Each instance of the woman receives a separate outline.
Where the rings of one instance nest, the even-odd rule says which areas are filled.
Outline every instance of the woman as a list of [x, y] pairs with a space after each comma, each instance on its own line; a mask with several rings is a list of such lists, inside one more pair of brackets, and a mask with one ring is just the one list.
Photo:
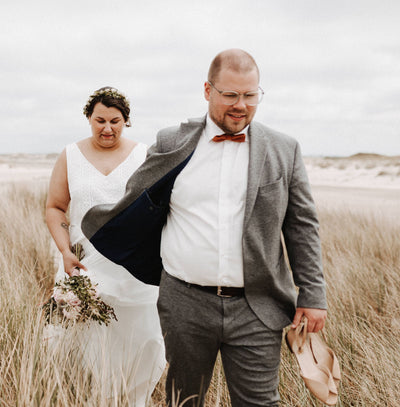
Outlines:
[[[99, 385], [104, 387], [103, 377], [107, 376], [107, 393], [110, 397], [121, 388], [127, 387], [125, 391], [135, 406], [144, 406], [161, 375], [165, 366], [163, 341], [156, 306], [159, 288], [146, 285], [130, 275], [128, 271], [103, 257], [84, 236], [80, 227], [82, 217], [93, 206], [104, 203], [115, 203], [123, 196], [127, 180], [146, 158], [147, 146], [130, 140], [122, 136], [123, 129], [130, 126], [130, 110], [129, 103], [125, 96], [116, 89], [107, 86], [96, 91], [90, 97], [84, 108], [84, 114], [88, 118], [92, 133], [91, 137], [81, 140], [66, 147], [57, 160], [51, 177], [46, 208], [46, 221], [51, 234], [62, 256], [62, 261], [55, 280], [81, 272], [88, 275], [93, 282], [98, 284], [97, 289], [102, 299], [114, 308], [118, 320], [106, 326], [93, 323], [87, 331], [86, 346], [84, 353], [86, 363], [99, 375]], [[72, 253], [71, 246], [77, 243], [82, 244], [85, 255], [81, 261]], [[65, 214], [70, 208], [70, 225]]]

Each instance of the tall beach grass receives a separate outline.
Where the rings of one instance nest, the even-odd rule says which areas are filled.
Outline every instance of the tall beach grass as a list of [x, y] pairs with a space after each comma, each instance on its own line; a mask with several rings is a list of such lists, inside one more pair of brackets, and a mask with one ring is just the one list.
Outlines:
[[[63, 340], [50, 347], [42, 337], [43, 323], [39, 306], [47, 297], [53, 284], [55, 268], [50, 237], [44, 222], [45, 189], [38, 186], [11, 186], [2, 190], [2, 203], [0, 210], [0, 407], [23, 406], [128, 406], [124, 392], [117, 398], [108, 400], [100, 385], [95, 385], [90, 371], [82, 365], [76, 338], [82, 334], [80, 330], [69, 329]], [[337, 210], [328, 212], [321, 208], [320, 215], [324, 267], [328, 288], [329, 314], [326, 330], [327, 340], [340, 359], [342, 376], [338, 406], [399, 406], [400, 390], [400, 244], [398, 225], [369, 214]], [[300, 377], [295, 359], [283, 344], [280, 388], [283, 406], [322, 406], [306, 389]], [[218, 362], [208, 397], [207, 406], [230, 406], [221, 364]], [[147, 404], [153, 407], [165, 407], [163, 377]]]

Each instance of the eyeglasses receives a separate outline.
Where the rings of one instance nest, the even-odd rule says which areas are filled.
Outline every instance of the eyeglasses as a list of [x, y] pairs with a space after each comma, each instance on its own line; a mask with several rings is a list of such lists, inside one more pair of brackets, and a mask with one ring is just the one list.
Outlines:
[[252, 91], [244, 93], [239, 93], [235, 91], [222, 91], [216, 88], [212, 82], [208, 81], [209, 84], [220, 94], [222, 98], [223, 104], [228, 105], [232, 105], [236, 104], [241, 96], [243, 96], [245, 104], [251, 106], [256, 106], [261, 102], [263, 98], [264, 92], [260, 86], [257, 91]]

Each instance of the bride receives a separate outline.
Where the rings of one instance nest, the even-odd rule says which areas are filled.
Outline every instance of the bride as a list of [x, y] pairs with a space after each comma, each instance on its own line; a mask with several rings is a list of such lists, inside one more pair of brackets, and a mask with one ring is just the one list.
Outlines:
[[[124, 268], [113, 263], [101, 255], [83, 235], [80, 225], [84, 214], [92, 207], [99, 204], [117, 202], [124, 194], [127, 180], [146, 158], [147, 146], [128, 139], [122, 136], [123, 129], [130, 126], [130, 111], [129, 102], [124, 95], [114, 88], [105, 87], [93, 92], [84, 108], [84, 114], [88, 118], [92, 133], [89, 137], [67, 146], [60, 155], [54, 167], [50, 182], [46, 210], [46, 222], [62, 258], [55, 280], [63, 279], [66, 275], [87, 274], [95, 284], [102, 299], [114, 308], [118, 321], [113, 321], [107, 326], [94, 323], [89, 327], [85, 341], [87, 345], [84, 354], [85, 363], [98, 375], [99, 385], [106, 390], [110, 398], [123, 387], [133, 406], [145, 406], [165, 367], [164, 347], [156, 305], [158, 294], [158, 287], [146, 285], [133, 277]], [[82, 244], [85, 255], [81, 261], [72, 253], [71, 246], [77, 243]], [[107, 380], [104, 384], [104, 372], [107, 372]], [[66, 214], [70, 210], [70, 224]]]

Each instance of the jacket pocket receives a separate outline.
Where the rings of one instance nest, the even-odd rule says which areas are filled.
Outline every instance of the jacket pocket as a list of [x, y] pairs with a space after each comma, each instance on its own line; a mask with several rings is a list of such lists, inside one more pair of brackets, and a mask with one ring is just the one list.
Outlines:
[[286, 211], [288, 197], [288, 193], [285, 187], [284, 179], [282, 177], [274, 182], [262, 185], [259, 187], [252, 215], [256, 219], [259, 226], [260, 227], [270, 231], [274, 228], [278, 228], [280, 230]]
[[261, 185], [260, 187], [259, 185], [259, 191], [257, 191], [261, 194], [273, 192], [273, 191], [281, 189], [283, 185], [283, 179], [282, 177], [277, 180], [271, 183]]

